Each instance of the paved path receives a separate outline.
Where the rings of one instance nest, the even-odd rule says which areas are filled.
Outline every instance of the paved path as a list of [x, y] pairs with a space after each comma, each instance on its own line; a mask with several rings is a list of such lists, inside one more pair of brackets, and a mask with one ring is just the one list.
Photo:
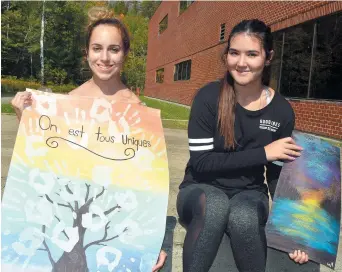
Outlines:
[[[176, 200], [179, 184], [183, 177], [184, 172], [184, 168], [188, 159], [188, 155], [187, 134], [185, 130], [181, 130], [165, 129], [165, 135], [169, 162], [170, 176], [170, 187], [168, 211], [168, 218], [177, 219], [176, 205]], [[2, 129], [1, 134], [1, 144], [2, 148], [1, 157], [1, 165], [2, 169], [1, 176], [1, 186], [3, 190], [9, 166], [18, 126], [18, 122], [15, 116], [11, 115], [2, 115], [1, 125]], [[173, 242], [172, 267], [172, 272], [182, 272], [182, 245], [184, 240], [185, 232], [183, 228], [177, 223], [174, 231]], [[335, 271], [342, 272], [342, 252], [341, 243]], [[321, 271], [326, 272], [333, 271], [325, 267], [321, 266]]]

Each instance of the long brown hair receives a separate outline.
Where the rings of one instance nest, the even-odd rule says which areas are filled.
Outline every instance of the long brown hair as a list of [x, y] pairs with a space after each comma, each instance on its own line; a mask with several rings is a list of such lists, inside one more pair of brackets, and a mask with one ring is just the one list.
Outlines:
[[[235, 148], [236, 144], [234, 132], [236, 99], [236, 94], [234, 88], [234, 80], [228, 71], [227, 71], [221, 81], [221, 85], [218, 108], [218, 126], [220, 133], [224, 138], [224, 147], [228, 149], [231, 148]], [[270, 53], [273, 48], [273, 39], [270, 28], [263, 22], [254, 18], [253, 20], [243, 20], [232, 29], [228, 39], [227, 45], [222, 56], [222, 60], [226, 62], [228, 52], [230, 48], [230, 44], [231, 40], [236, 34], [245, 33], [249, 35], [252, 35], [258, 38], [262, 44], [266, 54], [266, 59], [270, 58]], [[268, 85], [270, 77], [270, 67], [266, 66], [263, 71], [262, 79], [263, 85]]]

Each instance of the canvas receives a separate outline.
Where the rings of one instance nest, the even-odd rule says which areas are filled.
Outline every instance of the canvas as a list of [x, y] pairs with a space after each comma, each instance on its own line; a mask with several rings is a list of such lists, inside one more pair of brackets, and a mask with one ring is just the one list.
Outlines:
[[2, 271], [10, 272], [75, 271], [97, 271], [150, 272], [156, 263], [164, 237], [168, 199], [169, 179], [168, 165], [165, 142], [159, 110], [149, 108], [139, 104], [130, 104], [93, 98], [43, 93], [33, 90], [27, 90], [33, 93], [33, 105], [24, 111], [19, 127], [2, 202], [2, 256], [1, 263]]
[[341, 199], [341, 180], [340, 151], [339, 147], [335, 146], [320, 138], [309, 134], [300, 132], [294, 132], [293, 138], [298, 145], [304, 148], [301, 156], [292, 162], [285, 163], [282, 169], [279, 179], [270, 215], [266, 227], [267, 240], [268, 246], [287, 252], [292, 252], [297, 249], [302, 250], [309, 255], [309, 259], [327, 266], [331, 268], [335, 267], [336, 258], [339, 240], [340, 229]]

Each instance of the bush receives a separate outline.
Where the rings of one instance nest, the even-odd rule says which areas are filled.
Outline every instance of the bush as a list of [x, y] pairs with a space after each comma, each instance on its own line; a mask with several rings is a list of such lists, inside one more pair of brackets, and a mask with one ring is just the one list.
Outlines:
[[[12, 93], [14, 94], [19, 91], [25, 91], [26, 88], [34, 89], [38, 89], [42, 87], [41, 83], [32, 80], [16, 79], [16, 77], [12, 77], [6, 76], [1, 78], [1, 88], [3, 93]], [[51, 89], [54, 93], [67, 93], [76, 88], [77, 86], [71, 84], [63, 85], [54, 85], [49, 82], [46, 87]]]

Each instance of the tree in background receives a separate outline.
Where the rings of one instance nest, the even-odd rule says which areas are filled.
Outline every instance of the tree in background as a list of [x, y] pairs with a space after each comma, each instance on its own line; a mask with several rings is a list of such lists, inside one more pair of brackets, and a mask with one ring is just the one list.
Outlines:
[[[121, 16], [129, 31], [132, 39], [131, 50], [127, 58], [122, 75], [128, 87], [135, 89], [137, 87], [143, 89], [144, 85], [147, 50], [148, 28], [148, 22], [162, 1], [117, 1], [113, 2], [103, 1], [45, 1], [44, 61], [46, 82], [56, 84], [80, 84], [89, 78], [81, 71], [89, 69], [84, 61], [85, 38], [88, 10], [95, 6], [103, 6], [113, 10], [117, 16]], [[39, 42], [41, 29], [40, 21], [42, 10], [42, 1], [11, 1], [3, 2], [1, 10], [2, 18], [1, 22], [2, 74], [40, 81], [40, 72], [41, 66], [39, 58], [40, 50]]]
[[151, 18], [154, 14], [156, 10], [159, 6], [161, 2], [162, 1], [153, 1], [143, 0], [141, 4], [141, 15], [146, 18], [151, 19]]
[[36, 76], [40, 69], [39, 59], [40, 15], [41, 6], [39, 2], [9, 2], [5, 9], [2, 8], [1, 31], [2, 70], [2, 74], [11, 75], [28, 78]]

